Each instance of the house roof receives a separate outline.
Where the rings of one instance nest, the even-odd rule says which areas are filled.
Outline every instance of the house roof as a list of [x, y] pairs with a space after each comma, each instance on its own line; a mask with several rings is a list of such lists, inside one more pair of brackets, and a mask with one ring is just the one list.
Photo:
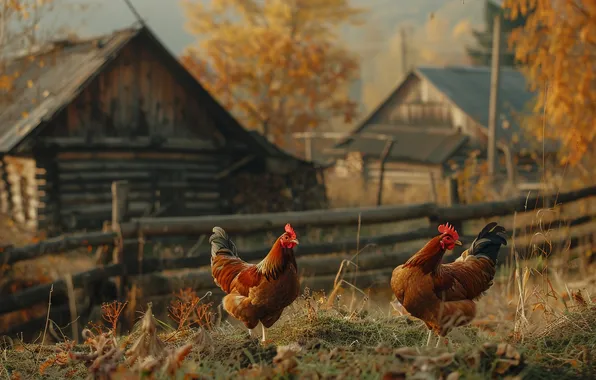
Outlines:
[[[121, 49], [136, 38], [143, 38], [164, 59], [164, 63], [181, 82], [191, 90], [198, 100], [205, 105], [216, 121], [217, 127], [226, 135], [236, 135], [251, 148], [262, 155], [273, 156], [295, 160], [296, 158], [278, 149], [266, 140], [257, 138], [247, 130], [215, 99], [200, 84], [146, 26], [138, 28], [131, 28], [118, 31], [106, 36], [101, 36], [86, 40], [68, 41], [55, 41], [21, 57], [16, 57], [8, 62], [6, 73], [18, 71], [10, 101], [3, 104], [0, 113], [0, 153], [8, 153], [27, 137], [41, 129], [78, 96], [85, 87], [117, 56]], [[36, 59], [30, 60], [33, 55]]]
[[[405, 161], [409, 162], [436, 165], [445, 163], [451, 156], [467, 142], [468, 136], [455, 131], [443, 130], [429, 130], [421, 131], [416, 128], [408, 127], [377, 125], [372, 125], [367, 128], [367, 133], [377, 134], [395, 139], [388, 156], [389, 161]], [[363, 137], [354, 135], [337, 149], [338, 153], [358, 151], [366, 155], [377, 157], [384, 151], [388, 138]]]
[[[489, 120], [489, 113], [491, 78], [491, 67], [483, 67], [461, 66], [459, 67], [419, 67], [416, 71], [420, 76], [430, 82], [434, 87], [448, 98], [461, 110], [483, 127], [488, 128]], [[512, 68], [503, 67], [500, 73], [500, 119], [509, 121], [509, 126], [506, 130], [499, 122], [497, 129], [497, 140], [512, 142], [514, 132], [520, 136], [520, 143], [523, 132], [518, 117], [528, 113], [531, 101], [535, 97], [535, 93], [529, 91], [527, 81], [522, 73]]]
[[[487, 133], [489, 116], [490, 85], [491, 67], [461, 66], [435, 67], [431, 66], [421, 66], [413, 71], [370, 113], [361, 121], [353, 131], [352, 135], [338, 144], [339, 148], [355, 136], [364, 132], [369, 132], [371, 125], [379, 121], [379, 116], [387, 107], [391, 107], [396, 96], [406, 90], [407, 84], [417, 77], [426, 81], [447, 97], [451, 103], [477, 122]], [[507, 120], [507, 128], [503, 128], [503, 123], [499, 123], [497, 130], [497, 140], [507, 142], [513, 151], [520, 151], [530, 147], [531, 141], [525, 138], [518, 117], [525, 114], [535, 94], [528, 90], [527, 82], [523, 74], [513, 68], [502, 68], [500, 80], [501, 120]]]

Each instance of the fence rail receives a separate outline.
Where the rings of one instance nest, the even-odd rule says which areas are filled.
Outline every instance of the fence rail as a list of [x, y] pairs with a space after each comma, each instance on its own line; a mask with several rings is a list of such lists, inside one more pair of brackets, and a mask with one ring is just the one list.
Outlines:
[[319, 227], [341, 225], [356, 225], [360, 219], [363, 224], [381, 224], [423, 218], [427, 218], [433, 221], [449, 221], [453, 223], [466, 220], [509, 215], [533, 208], [540, 203], [552, 206], [556, 203], [566, 203], [596, 195], [596, 185], [578, 190], [561, 193], [514, 198], [509, 200], [466, 205], [458, 205], [443, 207], [433, 203], [427, 203], [404, 206], [382, 206], [376, 207], [277, 213], [270, 213], [254, 215], [235, 215], [157, 218], [138, 218], [129, 223], [121, 224], [123, 237], [148, 236], [187, 235], [198, 235], [210, 233], [214, 225], [221, 226], [231, 233], [247, 233], [282, 228], [288, 221], [295, 227], [315, 226]]
[[[209, 265], [209, 255], [164, 259], [145, 258], [139, 253], [145, 239], [167, 236], [197, 236], [210, 234], [213, 226], [219, 225], [231, 233], [239, 234], [281, 229], [288, 221], [296, 228], [357, 225], [360, 219], [362, 226], [426, 218], [431, 226], [398, 233], [361, 237], [359, 242], [352, 238], [329, 242], [301, 244], [298, 248], [298, 263], [303, 274], [317, 276], [304, 280], [305, 285], [316, 286], [331, 282], [341, 262], [359, 247], [370, 245], [386, 246], [426, 239], [436, 235], [436, 224], [448, 221], [459, 226], [464, 246], [474, 240], [474, 233], [467, 234], [461, 228], [461, 222], [477, 219], [497, 217], [580, 200], [596, 196], [596, 185], [582, 189], [557, 194], [537, 195], [503, 201], [466, 205], [441, 206], [429, 203], [411, 205], [261, 214], [257, 215], [232, 215], [174, 218], [140, 218], [125, 222], [126, 202], [115, 198], [111, 230], [65, 235], [22, 247], [4, 247], [0, 252], [0, 263], [12, 265], [20, 261], [34, 259], [48, 254], [64, 252], [80, 247], [97, 246], [112, 247], [120, 251], [112, 263], [72, 275], [72, 285], [76, 289], [113, 277], [121, 278], [125, 283], [128, 276], [149, 275], [167, 270], [204, 267]], [[595, 228], [590, 224], [596, 220], [596, 213], [589, 213], [570, 220], [562, 218], [549, 221], [553, 225], [562, 225], [573, 227], [568, 235], [557, 236], [547, 242], [544, 238], [533, 238], [515, 248], [523, 256], [523, 252], [552, 252], [557, 247], [578, 247], [587, 240], [593, 245]], [[404, 262], [414, 253], [410, 250], [364, 253], [359, 255], [359, 285], [366, 286], [385, 281], [391, 272], [391, 268]], [[50, 284], [39, 285], [0, 298], [0, 316], [46, 302], [52, 285], [54, 294], [67, 294], [67, 282], [62, 279]], [[203, 290], [215, 290], [209, 269], [202, 269], [186, 276], [186, 281]], [[248, 261], [260, 260], [271, 247], [262, 247], [256, 249], [242, 250], [241, 256]], [[510, 232], [518, 238], [531, 237], [535, 228], [531, 225], [516, 228]], [[162, 285], [160, 291], [171, 289]], [[126, 188], [114, 185], [113, 189]]]

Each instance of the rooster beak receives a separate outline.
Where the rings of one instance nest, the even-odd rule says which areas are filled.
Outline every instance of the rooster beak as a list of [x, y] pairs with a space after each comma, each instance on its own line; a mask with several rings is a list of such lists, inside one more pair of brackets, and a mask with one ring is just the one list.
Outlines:
[[291, 242], [297, 245], [299, 245], [299, 243], [298, 239], [294, 239], [292, 240], [291, 241]]
[[462, 242], [458, 240], [456, 240], [455, 243], [455, 245], [462, 246]]

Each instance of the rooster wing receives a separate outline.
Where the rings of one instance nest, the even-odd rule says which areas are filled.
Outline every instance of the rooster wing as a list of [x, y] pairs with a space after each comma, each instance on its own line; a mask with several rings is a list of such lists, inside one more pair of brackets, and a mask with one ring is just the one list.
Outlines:
[[491, 222], [484, 227], [468, 249], [453, 263], [441, 265], [433, 278], [435, 295], [445, 301], [475, 300], [491, 287], [495, 273], [497, 258], [501, 245], [507, 245], [507, 236], [504, 227], [500, 226], [495, 222]]

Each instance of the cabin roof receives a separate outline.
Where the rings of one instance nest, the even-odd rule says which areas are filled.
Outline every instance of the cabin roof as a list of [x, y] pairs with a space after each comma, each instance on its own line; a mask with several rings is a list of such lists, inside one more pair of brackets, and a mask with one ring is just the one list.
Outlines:
[[[488, 128], [491, 80], [491, 67], [460, 66], [456, 67], [436, 67], [422, 66], [417, 69], [417, 73], [432, 84], [436, 89], [442, 93], [461, 110], [483, 127]], [[522, 134], [521, 126], [518, 120], [519, 116], [526, 114], [530, 111], [529, 106], [535, 96], [534, 92], [530, 91], [528, 84], [523, 74], [516, 69], [505, 67], [500, 70], [500, 119], [509, 121], [509, 128], [505, 129], [498, 122], [497, 139], [511, 141], [512, 133]]]
[[143, 37], [146, 44], [163, 58], [166, 65], [196, 96], [216, 121], [216, 125], [226, 136], [235, 135], [257, 154], [302, 161], [276, 147], [265, 139], [258, 138], [247, 130], [215, 99], [200, 84], [183, 66], [147, 27], [143, 26], [138, 28], [129, 28], [106, 35], [84, 40], [67, 40], [55, 41], [20, 56], [16, 55], [9, 60], [6, 73], [19, 73], [14, 83], [14, 89], [10, 94], [11, 98], [4, 104], [0, 113], [0, 153], [9, 153], [31, 134], [40, 130], [79, 95], [84, 88], [117, 56], [121, 49], [135, 39]]
[[[455, 131], [439, 130], [429, 130], [421, 131], [411, 127], [374, 125], [367, 129], [370, 136], [354, 136], [339, 146], [334, 151], [341, 154], [347, 152], [357, 152], [374, 157], [380, 157], [388, 141], [393, 138], [394, 143], [388, 155], [389, 161], [396, 161], [438, 165], [444, 163], [467, 142], [468, 136]], [[381, 138], [375, 138], [373, 134], [379, 134]]]

